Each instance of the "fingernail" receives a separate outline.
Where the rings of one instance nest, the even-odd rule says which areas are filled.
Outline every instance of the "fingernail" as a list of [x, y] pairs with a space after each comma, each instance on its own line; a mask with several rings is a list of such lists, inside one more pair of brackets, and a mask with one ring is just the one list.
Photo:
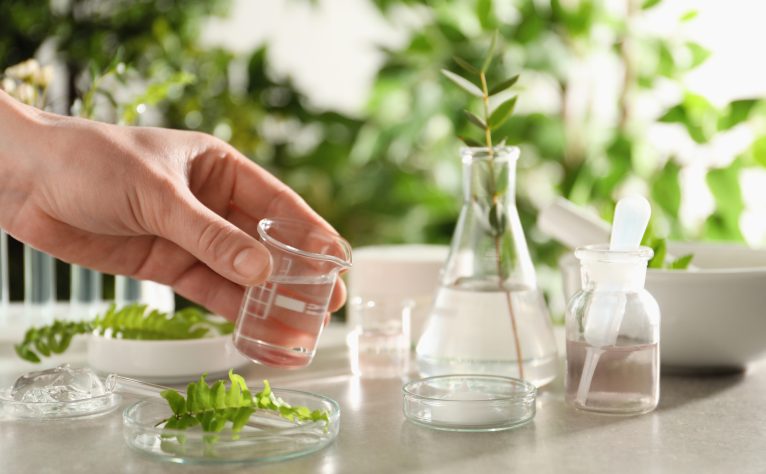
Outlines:
[[256, 280], [260, 278], [269, 264], [268, 258], [264, 258], [263, 253], [253, 248], [249, 248], [241, 251], [237, 254], [234, 260], [233, 265], [235, 269], [240, 275], [249, 280]]

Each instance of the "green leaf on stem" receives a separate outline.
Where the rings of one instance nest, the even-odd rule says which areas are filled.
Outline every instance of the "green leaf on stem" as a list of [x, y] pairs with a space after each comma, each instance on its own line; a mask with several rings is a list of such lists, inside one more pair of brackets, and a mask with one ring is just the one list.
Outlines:
[[669, 266], [670, 269], [678, 269], [680, 270], [687, 269], [691, 262], [693, 258], [693, 254], [687, 254], [672, 261]]
[[464, 110], [464, 112], [469, 121], [470, 122], [478, 127], [483, 130], [487, 129], [487, 124], [480, 117], [473, 113], [467, 110]]
[[654, 251], [654, 256], [648, 264], [648, 268], [653, 268], [658, 269], [663, 267], [667, 250], [666, 245], [666, 241], [663, 239], [657, 239], [652, 246]]
[[693, 69], [705, 62], [711, 55], [711, 53], [709, 50], [698, 43], [690, 41], [685, 44], [691, 55], [691, 62], [689, 65], [689, 69]]
[[690, 10], [685, 13], [680, 17], [680, 21], [682, 22], [686, 22], [691, 20], [697, 17], [698, 15], [698, 11], [696, 10]]
[[496, 202], [491, 205], [489, 212], [488, 220], [494, 236], [500, 236], [504, 234], [506, 221], [505, 213], [501, 204]]
[[717, 126], [718, 130], [721, 131], [728, 130], [741, 123], [748, 120], [755, 106], [761, 102], [757, 99], [743, 99], [733, 101], [729, 104], [724, 114], [719, 118]]
[[171, 409], [175, 415], [179, 415], [183, 414], [186, 410], [186, 402], [182, 395], [180, 395], [177, 391], [173, 390], [165, 390], [161, 392], [161, 396], [166, 399]]
[[476, 13], [481, 25], [483, 29], [488, 29], [488, 28], [492, 22], [492, 0], [478, 0], [476, 7]]
[[498, 34], [497, 30], [495, 30], [492, 35], [489, 49], [488, 50], [483, 64], [481, 70], [482, 74], [486, 72], [493, 61], [497, 44]]
[[470, 147], [476, 147], [478, 148], [486, 146], [476, 140], [472, 139], [468, 137], [462, 137], [462, 136], [458, 138], [467, 146]]
[[25, 344], [15, 344], [14, 347], [16, 353], [21, 359], [26, 360], [30, 362], [37, 363], [42, 362], [39, 356]]
[[642, 5], [641, 7], [643, 10], [647, 10], [659, 4], [663, 0], [645, 0]]
[[481, 98], [483, 97], [483, 93], [480, 88], [468, 80], [448, 70], [442, 69], [442, 74], [458, 86], [467, 92], [477, 97]]
[[745, 204], [741, 189], [740, 176], [742, 163], [739, 158], [726, 168], [714, 169], [710, 170], [706, 177], [706, 181], [716, 203], [716, 210], [705, 223], [705, 237], [717, 240], [735, 240], [742, 241], [743, 237], [739, 225], [741, 215], [745, 208]]
[[516, 266], [516, 252], [514, 248], [514, 243], [512, 234], [509, 231], [502, 234], [500, 241], [500, 253], [499, 257], [501, 261], [500, 270], [500, 276], [502, 281], [505, 281], [509, 276], [510, 271]]
[[[503, 170], [498, 173], [494, 187], [495, 194], [498, 196], [501, 196], [508, 191], [508, 172], [505, 170]], [[502, 144], [499, 146], [503, 146]]]
[[489, 125], [492, 130], [494, 130], [501, 126], [511, 115], [515, 107], [518, 97], [519, 96], [515, 96], [501, 104], [494, 110], [490, 116], [489, 121]]
[[651, 197], [668, 215], [677, 217], [681, 202], [680, 167], [673, 159], [669, 159], [663, 168], [652, 181], [651, 190]]
[[139, 114], [140, 106], [153, 106], [166, 99], [174, 88], [184, 87], [196, 81], [196, 76], [182, 71], [174, 74], [164, 80], [150, 84], [145, 88], [144, 92], [125, 105], [122, 114], [121, 121], [125, 124], [133, 124], [138, 120], [140, 113]]
[[250, 407], [239, 407], [232, 418], [232, 431], [236, 433], [240, 431], [245, 425], [254, 411], [254, 409]]
[[480, 71], [475, 67], [465, 60], [457, 56], [452, 56], [455, 63], [467, 72], [476, 75], [480, 74]]
[[513, 86], [519, 79], [519, 74], [507, 79], [491, 88], [489, 91], [488, 96], [492, 96], [504, 91]]
[[42, 339], [38, 339], [40, 340], [35, 341], [34, 345], [38, 352], [47, 357], [51, 355], [50, 349], [47, 344], [47, 342]]
[[751, 147], [751, 151], [754, 161], [761, 166], [766, 167], [766, 136], [761, 136], [754, 141]]
[[96, 62], [92, 60], [88, 62], [88, 68], [91, 82], [95, 82], [101, 76], [101, 72]]

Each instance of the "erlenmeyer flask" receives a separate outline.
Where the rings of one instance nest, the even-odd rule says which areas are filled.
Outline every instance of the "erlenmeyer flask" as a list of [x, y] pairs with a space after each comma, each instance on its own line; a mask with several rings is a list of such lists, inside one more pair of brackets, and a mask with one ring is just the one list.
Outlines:
[[462, 148], [464, 200], [447, 261], [442, 271], [441, 280], [425, 330], [417, 345], [417, 359], [420, 372], [425, 376], [462, 373], [495, 374], [522, 378], [540, 386], [556, 378], [557, 352], [549, 315], [541, 291], [537, 288], [535, 271], [532, 264], [515, 203], [515, 171], [520, 149], [513, 147], [496, 147], [491, 150], [487, 148]]

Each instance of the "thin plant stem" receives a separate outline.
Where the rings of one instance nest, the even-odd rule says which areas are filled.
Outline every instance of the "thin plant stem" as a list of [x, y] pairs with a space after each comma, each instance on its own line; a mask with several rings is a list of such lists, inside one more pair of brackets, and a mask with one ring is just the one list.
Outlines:
[[[490, 115], [489, 110], [489, 95], [485, 72], [480, 73], [480, 77], [483, 95], [482, 100], [484, 110], [485, 126], [485, 138], [490, 157], [490, 168], [492, 172], [492, 162], [494, 155], [493, 145], [491, 135], [491, 130], [488, 123]], [[495, 198], [495, 194], [493, 191], [493, 202]]]
[[[504, 274], [502, 266], [502, 259], [501, 252], [502, 248], [501, 241], [504, 230], [494, 232], [494, 241], [496, 253], [496, 262], [498, 274], [498, 283], [499, 289], [505, 293], [508, 310], [511, 322], [512, 330], [516, 352], [518, 370], [520, 379], [524, 380], [523, 357], [510, 291], [504, 284]], [[494, 152], [489, 121], [490, 117], [489, 108], [489, 95], [485, 72], [480, 72], [480, 78], [483, 96], [482, 100], [484, 111], [485, 133], [485, 138], [489, 155], [490, 191], [492, 198], [492, 208], [495, 208], [500, 196], [495, 187]]]

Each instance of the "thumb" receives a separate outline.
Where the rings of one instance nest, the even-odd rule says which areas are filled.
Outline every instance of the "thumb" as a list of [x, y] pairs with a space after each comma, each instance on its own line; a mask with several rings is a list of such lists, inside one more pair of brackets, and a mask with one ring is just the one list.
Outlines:
[[267, 279], [271, 270], [271, 262], [268, 250], [257, 240], [197, 201], [193, 196], [182, 200], [163, 226], [162, 237], [172, 241], [183, 248], [220, 275], [236, 283], [246, 286], [258, 285]]

